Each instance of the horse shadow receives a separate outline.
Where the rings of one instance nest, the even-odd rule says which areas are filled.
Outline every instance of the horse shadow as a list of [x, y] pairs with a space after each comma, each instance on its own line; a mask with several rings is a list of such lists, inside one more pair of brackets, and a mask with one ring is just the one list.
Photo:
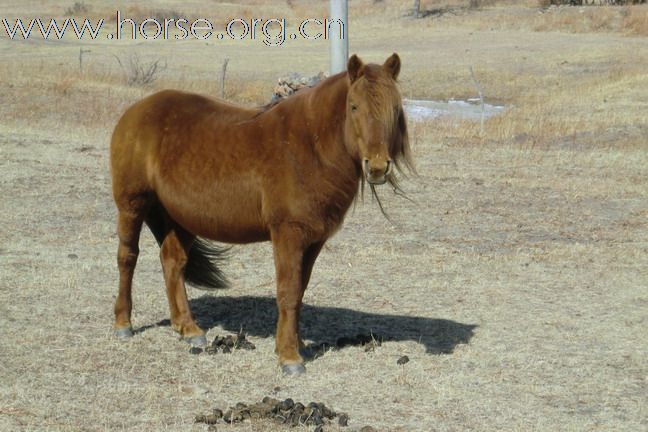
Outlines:
[[[450, 320], [401, 315], [393, 315], [363, 312], [345, 308], [318, 306], [303, 304], [301, 315], [301, 331], [303, 339], [313, 341], [306, 347], [319, 347], [325, 345], [339, 348], [350, 345], [363, 345], [367, 342], [362, 337], [354, 338], [355, 335], [370, 335], [378, 341], [414, 341], [424, 345], [428, 354], [450, 354], [458, 344], [467, 344], [473, 335], [476, 325], [460, 323]], [[265, 338], [274, 336], [277, 317], [275, 298], [258, 296], [224, 297], [203, 296], [190, 301], [190, 306], [197, 324], [206, 330], [219, 326], [227, 331], [234, 332], [242, 331], [248, 335]], [[166, 320], [157, 325], [169, 325]], [[340, 346], [340, 340], [346, 341]]]

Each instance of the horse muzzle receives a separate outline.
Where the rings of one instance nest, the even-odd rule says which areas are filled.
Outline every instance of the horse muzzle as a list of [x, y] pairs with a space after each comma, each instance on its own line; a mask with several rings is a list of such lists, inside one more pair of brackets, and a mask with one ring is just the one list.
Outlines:
[[373, 185], [381, 185], [387, 182], [388, 177], [391, 173], [393, 168], [393, 164], [390, 160], [374, 163], [368, 159], [364, 159], [363, 164], [363, 169], [367, 182]]

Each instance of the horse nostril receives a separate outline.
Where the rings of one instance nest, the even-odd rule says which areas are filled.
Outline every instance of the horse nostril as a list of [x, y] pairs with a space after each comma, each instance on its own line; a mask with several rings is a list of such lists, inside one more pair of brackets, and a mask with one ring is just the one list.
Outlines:
[[389, 175], [391, 173], [393, 165], [391, 161], [389, 159], [387, 162], [386, 172], [385, 170], [385, 175]]

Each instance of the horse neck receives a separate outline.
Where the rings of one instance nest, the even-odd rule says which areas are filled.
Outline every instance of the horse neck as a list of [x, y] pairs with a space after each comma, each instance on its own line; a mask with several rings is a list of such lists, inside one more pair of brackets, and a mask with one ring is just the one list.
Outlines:
[[349, 83], [346, 72], [332, 76], [313, 89], [309, 96], [309, 101], [306, 116], [311, 129], [318, 137], [316, 148], [321, 157], [337, 164], [343, 161], [355, 166], [357, 157], [347, 142], [345, 129], [346, 117], [346, 101], [349, 88]]

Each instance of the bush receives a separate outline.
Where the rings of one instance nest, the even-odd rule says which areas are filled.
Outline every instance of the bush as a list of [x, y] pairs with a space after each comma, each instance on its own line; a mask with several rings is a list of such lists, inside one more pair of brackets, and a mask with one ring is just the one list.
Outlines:
[[162, 63], [160, 59], [148, 62], [142, 61], [137, 54], [134, 54], [129, 57], [127, 62], [122, 63], [119, 57], [115, 56], [119, 64], [126, 76], [126, 80], [127, 84], [132, 86], [137, 85], [147, 85], [153, 83], [157, 78], [157, 73], [165, 70], [167, 66], [166, 62]]
[[65, 13], [66, 16], [75, 16], [84, 14], [88, 13], [89, 9], [88, 8], [85, 4], [84, 2], [80, 2], [76, 1], [71, 7], [66, 8]]

